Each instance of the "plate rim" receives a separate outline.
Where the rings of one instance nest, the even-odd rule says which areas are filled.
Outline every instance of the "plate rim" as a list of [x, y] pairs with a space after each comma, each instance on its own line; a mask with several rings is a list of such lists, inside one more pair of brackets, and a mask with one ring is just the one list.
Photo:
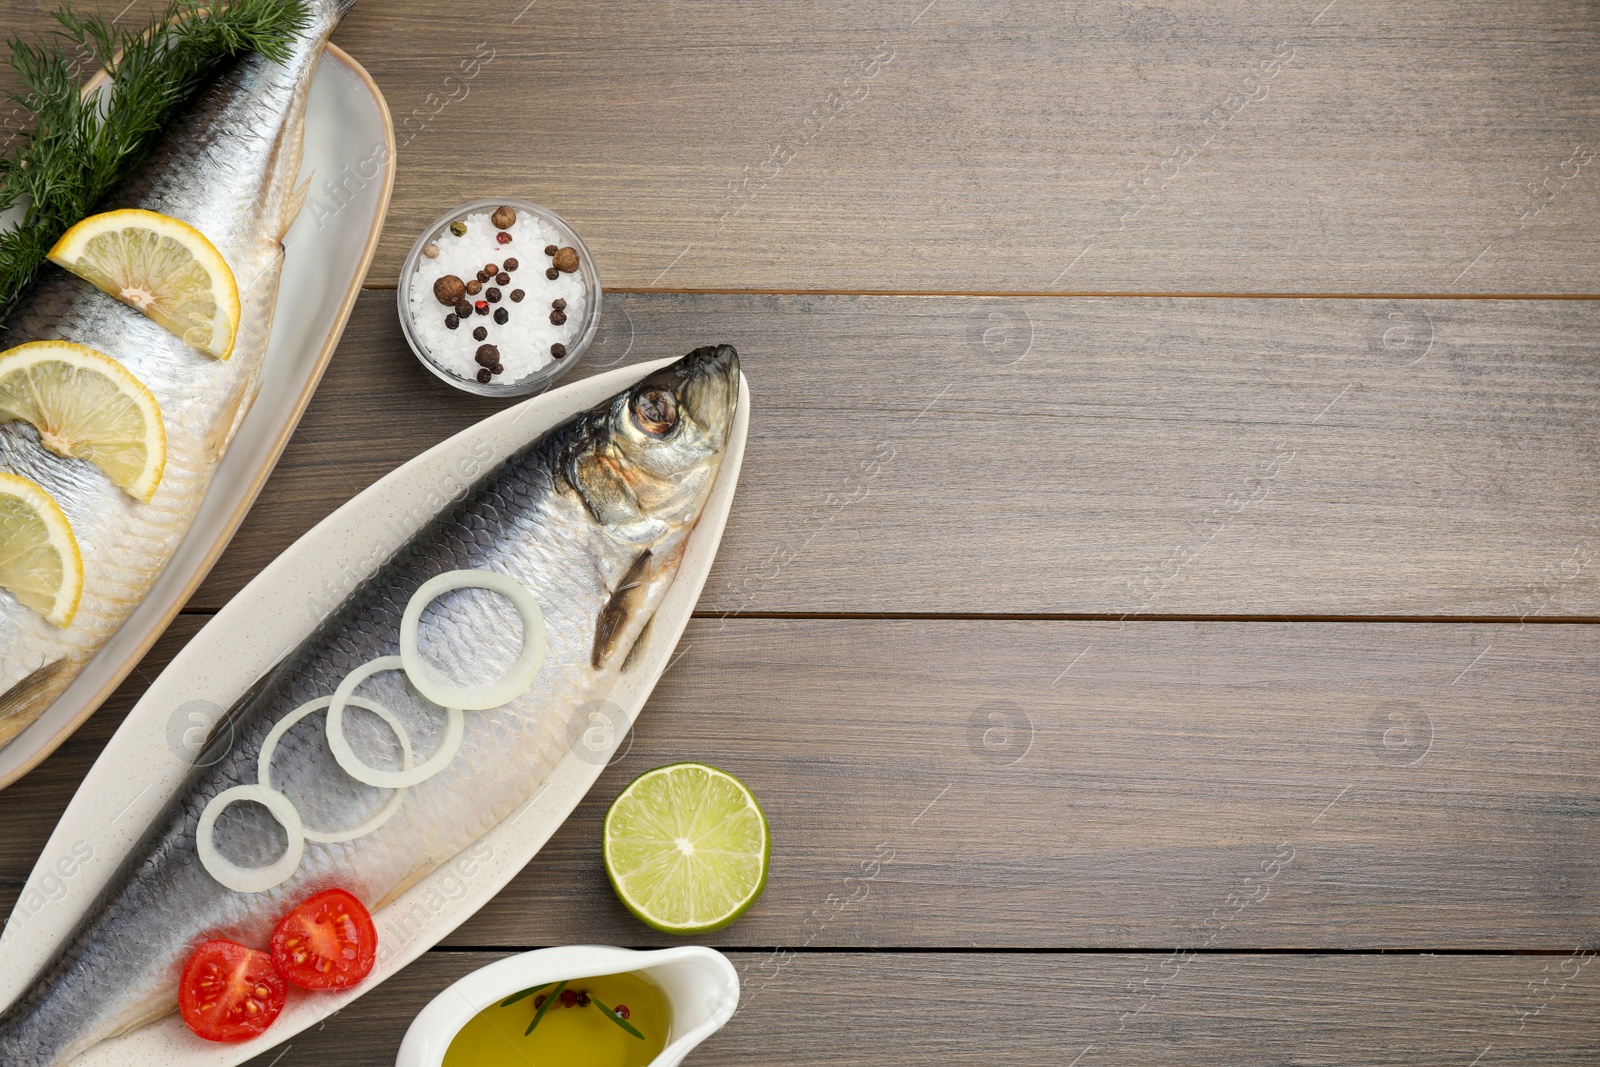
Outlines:
[[127, 651], [122, 663], [61, 727], [11, 770], [0, 774], [0, 791], [7, 788], [32, 771], [70, 738], [128, 677], [185, 606], [231, 542], [287, 446], [320, 382], [342, 337], [372, 265], [386, 221], [397, 170], [397, 150], [391, 111], [377, 83], [362, 65], [341, 48], [330, 42], [323, 53], [342, 65], [370, 93], [382, 121], [386, 158], [373, 223], [352, 281], [336, 313], [336, 320], [313, 364], [305, 385], [292, 405], [234, 511], [227, 516], [211, 546], [176, 597], [170, 609], [134, 641], [117, 645], [120, 651]]

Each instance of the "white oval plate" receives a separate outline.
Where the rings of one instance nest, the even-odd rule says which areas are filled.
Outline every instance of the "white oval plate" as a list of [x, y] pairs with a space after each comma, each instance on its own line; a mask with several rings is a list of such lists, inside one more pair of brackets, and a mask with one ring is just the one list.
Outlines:
[[[184, 781], [194, 753], [181, 743], [186, 729], [203, 739], [210, 723], [186, 718], [192, 708], [227, 708], [261, 675], [307, 635], [331, 607], [482, 472], [546, 431], [674, 361], [667, 359], [606, 372], [541, 395], [500, 412], [425, 452], [375, 483], [314, 527], [263, 570], [196, 635], [148, 689], [92, 767], [41, 854], [0, 940], [0, 1005], [14, 1001], [66, 937], [146, 829], [162, 813]], [[568, 751], [534, 797], [485, 836], [374, 914], [381, 946], [374, 972], [360, 987], [340, 993], [295, 994], [271, 1030], [256, 1040], [230, 1045], [211, 1044], [193, 1036], [175, 1014], [94, 1048], [74, 1062], [85, 1067], [231, 1067], [306, 1029], [392, 975], [474, 914], [529, 862], [589, 790], [606, 761]], [[724, 461], [698, 526], [691, 532], [677, 577], [654, 616], [650, 638], [628, 666], [611, 699], [633, 723], [672, 654], [707, 578], [727, 517], [742, 462], [750, 409], [749, 385], [744, 380]]]
[[307, 204], [285, 238], [286, 254], [275, 320], [252, 406], [220, 464], [190, 530], [148, 594], [111, 639], [42, 715], [0, 751], [0, 789], [36, 766], [73, 733], [131, 671], [199, 585], [230, 540], [272, 470], [305, 409], [340, 338], [374, 254], [389, 201], [395, 166], [393, 131], [387, 104], [365, 69], [331, 44], [320, 62], [309, 93], [300, 180], [312, 182]]

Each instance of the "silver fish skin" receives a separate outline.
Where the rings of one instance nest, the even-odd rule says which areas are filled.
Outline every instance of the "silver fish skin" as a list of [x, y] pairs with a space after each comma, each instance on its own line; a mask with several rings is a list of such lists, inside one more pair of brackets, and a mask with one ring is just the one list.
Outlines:
[[46, 451], [33, 427], [23, 422], [0, 423], [0, 469], [35, 481], [51, 494], [72, 525], [84, 562], [84, 591], [71, 626], [60, 630], [0, 590], [0, 746], [35, 720], [109, 639], [147, 593], [188, 531], [228, 443], [253, 400], [273, 318], [283, 255], [281, 239], [298, 210], [294, 186], [300, 166], [305, 103], [315, 66], [335, 25], [354, 0], [308, 0], [309, 21], [283, 63], [254, 54], [232, 61], [195, 95], [146, 159], [99, 208], [144, 208], [185, 221], [210, 239], [233, 271], [241, 298], [241, 317], [231, 358], [220, 362], [191, 347], [136, 311], [50, 263], [0, 334], [0, 349], [35, 340], [58, 339], [82, 344], [116, 358], [153, 392], [162, 409], [168, 459], [162, 480], [149, 504], [128, 496], [88, 461], [64, 458]]
[[[174, 1010], [181, 966], [196, 946], [214, 936], [264, 948], [277, 919], [310, 894], [333, 885], [350, 890], [373, 909], [463, 850], [533, 796], [593, 707], [611, 694], [669, 585], [722, 462], [739, 392], [738, 354], [726, 345], [697, 350], [513, 455], [435, 518], [331, 612], [318, 629], [232, 707], [166, 817], [152, 826], [81, 925], [0, 1021], [0, 1062], [10, 1067], [53, 1067], [107, 1037]], [[509, 574], [532, 593], [546, 617], [547, 655], [532, 688], [501, 708], [467, 713], [460, 751], [441, 773], [410, 789], [392, 820], [368, 835], [341, 844], [308, 843], [294, 876], [274, 889], [254, 894], [226, 890], [203, 869], [194, 844], [198, 819], [209, 800], [230, 787], [257, 782], [262, 743], [274, 723], [312, 699], [330, 694], [352, 670], [378, 657], [397, 654], [401, 616], [414, 593], [430, 577], [461, 568]], [[317, 711], [285, 733], [270, 761], [271, 785], [293, 801], [305, 825], [327, 831], [361, 825], [394, 795], [353, 781], [338, 765], [327, 743], [325, 714]], [[503, 671], [521, 651], [521, 627], [502, 599], [477, 589], [440, 596], [422, 615], [419, 650], [459, 685], [477, 685]], [[225, 809], [213, 836], [225, 857], [243, 866], [261, 866], [282, 855], [288, 836], [260, 805], [242, 802]], [[419, 762], [436, 751], [445, 713], [412, 689], [399, 672], [386, 672], [356, 690], [392, 711], [405, 727]], [[380, 769], [400, 766], [396, 737], [375, 715], [350, 712], [345, 734], [362, 760]]]

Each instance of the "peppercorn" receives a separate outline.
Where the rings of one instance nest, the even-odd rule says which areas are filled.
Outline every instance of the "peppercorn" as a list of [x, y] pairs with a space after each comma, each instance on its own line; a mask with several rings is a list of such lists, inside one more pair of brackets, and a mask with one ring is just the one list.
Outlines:
[[466, 235], [467, 228], [464, 222], [458, 221], [450, 223], [449, 228], [452, 234], [459, 237]]
[[496, 362], [490, 369], [493, 374], [499, 375], [504, 373], [504, 369], [503, 364]]
[[486, 327], [480, 325], [473, 330], [473, 339], [481, 342], [487, 339], [487, 331]]
[[503, 286], [509, 284], [510, 276], [507, 272], [502, 271], [495, 276], [494, 280], [498, 285]]
[[560, 998], [562, 1005], [569, 1008], [575, 1006], [577, 1000], [577, 996], [576, 992], [570, 989], [566, 989], [561, 992]]
[[492, 224], [502, 230], [510, 228], [515, 223], [517, 216], [515, 210], [509, 206], [503, 205], [496, 208], [491, 217]]
[[559, 277], [559, 273], [558, 269], [552, 266], [546, 270], [545, 274], [548, 280], [555, 280]]
[[492, 303], [498, 303], [501, 298], [501, 290], [491, 286], [484, 293], [485, 297]]
[[483, 289], [483, 281], [479, 279], [474, 279], [467, 282], [465, 286], [465, 290], [467, 294], [476, 295]]
[[454, 304], [460, 300], [465, 291], [465, 284], [460, 277], [448, 273], [436, 280], [433, 286], [433, 291], [436, 298], [442, 305], [449, 306]]
[[521, 302], [525, 295], [525, 291], [521, 289], [514, 289], [509, 295], [512, 302]]
[[567, 306], [567, 303], [564, 298], [557, 298], [552, 303], [552, 308], [556, 310], [565, 310]]
[[424, 246], [423, 251], [424, 255], [428, 258], [437, 258], [440, 253], [439, 245], [433, 242], [429, 242]]
[[481, 270], [476, 273], [476, 280], [480, 282], [486, 282], [490, 276]]
[[489, 369], [484, 368], [477, 371], [476, 380], [482, 384], [487, 384], [491, 378], [491, 373]]
[[534, 1005], [536, 1009], [543, 1006], [544, 1003], [547, 998], [545, 994], [540, 994], [535, 998]]
[[630, 1009], [624, 1004], [620, 1003], [614, 1006], [613, 1011], [619, 1018], [624, 1019], [630, 1018]]
[[512, 235], [509, 232], [501, 231], [496, 234], [496, 240], [498, 243], [503, 245], [511, 243], [512, 239]]
[[518, 269], [519, 262], [515, 257], [505, 259], [503, 269], [508, 272], [512, 272]]
[[554, 256], [558, 250], [558, 246], [552, 244], [545, 246], [544, 253], [548, 256]]
[[480, 300], [475, 302], [474, 309], [478, 315], [488, 315], [489, 307], [487, 300]]
[[577, 1005], [581, 1007], [590, 1005], [590, 997], [587, 991], [580, 991], [577, 994]]
[[558, 310], [552, 310], [550, 314], [550, 322], [554, 325], [560, 326], [566, 323], [567, 319], [565, 312]]
[[455, 313], [462, 318], [468, 317], [472, 314], [473, 310], [472, 304], [463, 297], [455, 303]]
[[503, 307], [496, 309], [493, 314], [494, 321], [498, 324], [503, 325], [508, 321], [509, 315], [507, 309]]
[[488, 262], [483, 268], [483, 272], [486, 280], [499, 272], [499, 265], [493, 262]]
[[446, 315], [445, 320], [445, 324], [448, 329], [454, 330], [458, 328], [460, 321], [459, 316], [452, 312]]
[[569, 246], [560, 248], [554, 255], [553, 260], [554, 267], [564, 273], [571, 273], [577, 271], [579, 267], [579, 257], [575, 248]]
[[553, 357], [559, 359], [565, 357], [567, 350], [565, 345], [561, 343], [555, 343], [551, 345], [550, 352]]
[[490, 366], [499, 361], [500, 352], [494, 344], [481, 344], [475, 352], [475, 360], [485, 366]]

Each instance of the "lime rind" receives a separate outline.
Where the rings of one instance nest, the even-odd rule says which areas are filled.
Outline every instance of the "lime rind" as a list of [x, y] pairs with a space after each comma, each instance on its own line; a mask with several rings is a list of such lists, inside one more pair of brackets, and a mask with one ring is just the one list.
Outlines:
[[640, 920], [658, 931], [681, 935], [709, 933], [726, 927], [745, 913], [764, 892], [770, 868], [771, 833], [768, 821], [751, 791], [735, 777], [709, 765], [685, 761], [639, 774], [617, 797], [606, 814], [602, 830], [607, 874], [620, 901]]

